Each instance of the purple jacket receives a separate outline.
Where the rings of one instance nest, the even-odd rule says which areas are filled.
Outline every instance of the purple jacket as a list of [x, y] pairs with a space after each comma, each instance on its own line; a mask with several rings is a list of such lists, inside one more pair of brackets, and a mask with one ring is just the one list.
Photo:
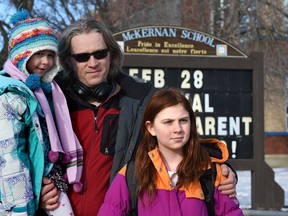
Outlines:
[[[147, 194], [144, 194], [144, 206], [140, 197], [138, 200], [138, 215], [161, 216], [186, 216], [190, 215], [201, 216], [208, 216], [207, 210], [202, 189], [199, 181], [197, 182], [191, 183], [188, 189], [183, 187], [179, 189], [172, 186], [172, 183], [165, 166], [160, 156], [157, 148], [150, 152], [149, 151], [150, 158], [153, 162], [154, 166], [158, 170], [157, 175], [157, 192], [150, 205], [148, 204]], [[117, 175], [111, 185], [106, 195], [104, 202], [101, 207], [98, 216], [126, 216], [130, 208], [129, 197], [129, 193], [125, 177], [126, 165]], [[219, 182], [226, 178], [221, 173], [221, 169], [220, 165], [217, 165], [217, 177], [215, 183], [214, 197], [215, 203], [215, 216], [243, 216], [242, 210], [239, 207], [239, 203], [236, 198], [231, 199], [226, 195], [221, 194], [218, 189]], [[220, 163], [226, 160], [225, 157], [220, 160], [211, 157], [211, 160]], [[221, 146], [222, 153], [226, 147]], [[223, 145], [220, 142], [216, 145]]]

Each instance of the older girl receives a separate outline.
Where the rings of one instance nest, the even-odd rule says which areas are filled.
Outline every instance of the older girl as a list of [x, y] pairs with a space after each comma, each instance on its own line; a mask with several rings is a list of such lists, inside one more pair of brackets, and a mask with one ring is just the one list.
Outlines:
[[[208, 211], [204, 199], [203, 191], [199, 179], [211, 167], [212, 162], [216, 162], [217, 175], [215, 180], [214, 195], [214, 209], [215, 215], [238, 216], [243, 216], [242, 210], [239, 207], [239, 201], [235, 198], [230, 199], [227, 195], [222, 194], [218, 189], [219, 184], [221, 180], [225, 179], [221, 172], [220, 164], [224, 162], [228, 159], [228, 152], [226, 145], [217, 140], [210, 139], [205, 142], [199, 140], [196, 125], [195, 116], [188, 100], [176, 89], [164, 89], [156, 93], [148, 103], [144, 113], [142, 124], [143, 138], [137, 151], [135, 163], [135, 172], [138, 183], [138, 215], [160, 216], [161, 215], [180, 215], [185, 216], [191, 215], [208, 216]], [[130, 199], [125, 177], [126, 165], [117, 175], [106, 195], [105, 200], [98, 215], [102, 216], [117, 215], [127, 215], [131, 209], [130, 204]], [[220, 157], [210, 157], [207, 150], [207, 145], [211, 145], [212, 149], [220, 153]]]

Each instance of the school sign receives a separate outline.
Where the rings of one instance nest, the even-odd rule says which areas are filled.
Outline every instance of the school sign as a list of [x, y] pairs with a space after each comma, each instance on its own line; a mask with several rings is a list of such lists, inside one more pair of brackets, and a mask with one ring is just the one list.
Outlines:
[[[156, 88], [163, 88], [172, 86], [182, 89], [191, 100], [193, 109], [197, 116], [197, 124], [199, 133], [201, 137], [216, 137], [226, 142], [229, 148], [231, 158], [253, 158], [253, 91], [252, 87], [253, 71], [249, 69], [211, 67], [212, 59], [219, 61], [219, 57], [228, 58], [247, 59], [246, 55], [232, 46], [223, 41], [212, 36], [198, 31], [183, 28], [169, 27], [144, 27], [136, 29], [131, 29], [115, 35], [125, 54], [125, 71], [133, 76], [137, 76], [145, 80], [153, 83]], [[209, 58], [208, 62], [199, 67], [194, 60], [202, 61], [203, 57]], [[127, 62], [130, 58], [140, 58], [132, 62], [133, 66]], [[149, 57], [149, 61], [144, 65], [140, 62]]]
[[183, 28], [171, 27], [156, 26], [154, 27], [145, 27], [134, 29], [116, 34], [116, 38], [121, 40], [118, 42], [123, 46], [125, 54], [138, 54], [161, 55], [177, 55], [200, 56], [208, 56], [243, 57], [247, 57], [245, 54], [230, 45], [228, 47], [227, 43], [210, 35], [197, 31]]
[[[175, 87], [182, 89], [191, 101], [191, 105], [197, 117], [197, 126], [200, 137], [205, 138], [215, 137], [225, 142], [229, 150], [231, 163], [236, 170], [251, 170], [252, 178], [252, 209], [281, 209], [284, 205], [284, 191], [274, 180], [273, 170], [264, 162], [264, 145], [263, 136], [264, 132], [263, 89], [263, 56], [259, 53], [253, 53], [249, 56], [230, 44], [214, 36], [196, 30], [172, 26], [144, 26], [119, 32], [114, 35], [125, 55], [124, 72], [152, 83], [156, 88]], [[264, 191], [265, 185], [271, 185], [270, 189]], [[275, 193], [275, 201], [272, 200]], [[268, 191], [269, 197], [265, 196]]]

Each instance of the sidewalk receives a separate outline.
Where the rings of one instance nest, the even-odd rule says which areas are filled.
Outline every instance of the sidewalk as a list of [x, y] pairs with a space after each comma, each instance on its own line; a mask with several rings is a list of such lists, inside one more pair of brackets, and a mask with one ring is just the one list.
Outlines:
[[256, 210], [243, 210], [244, 216], [288, 216], [288, 212], [286, 211], [272, 211]]
[[243, 210], [245, 216], [288, 216], [288, 168], [273, 168], [275, 175], [275, 181], [282, 187], [285, 192], [285, 197], [284, 208], [280, 211], [273, 211], [255, 210], [251, 210], [251, 172], [249, 171], [237, 171], [238, 177], [238, 181], [236, 189], [237, 191], [237, 197], [240, 203], [240, 206]]

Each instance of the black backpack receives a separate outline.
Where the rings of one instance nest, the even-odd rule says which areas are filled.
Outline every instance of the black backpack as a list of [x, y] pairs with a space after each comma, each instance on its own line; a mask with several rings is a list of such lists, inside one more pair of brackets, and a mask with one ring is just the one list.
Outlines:
[[[208, 214], [210, 216], [215, 216], [214, 207], [214, 184], [216, 177], [216, 167], [215, 163], [212, 163], [211, 168], [212, 169], [208, 169], [200, 178], [200, 181], [203, 192], [205, 197], [205, 201], [207, 206]], [[127, 163], [126, 174], [126, 180], [130, 195], [130, 210], [128, 214], [130, 216], [137, 216], [138, 214], [138, 207], [137, 184], [138, 184], [137, 180], [135, 176], [135, 162], [136, 161], [132, 160]]]

